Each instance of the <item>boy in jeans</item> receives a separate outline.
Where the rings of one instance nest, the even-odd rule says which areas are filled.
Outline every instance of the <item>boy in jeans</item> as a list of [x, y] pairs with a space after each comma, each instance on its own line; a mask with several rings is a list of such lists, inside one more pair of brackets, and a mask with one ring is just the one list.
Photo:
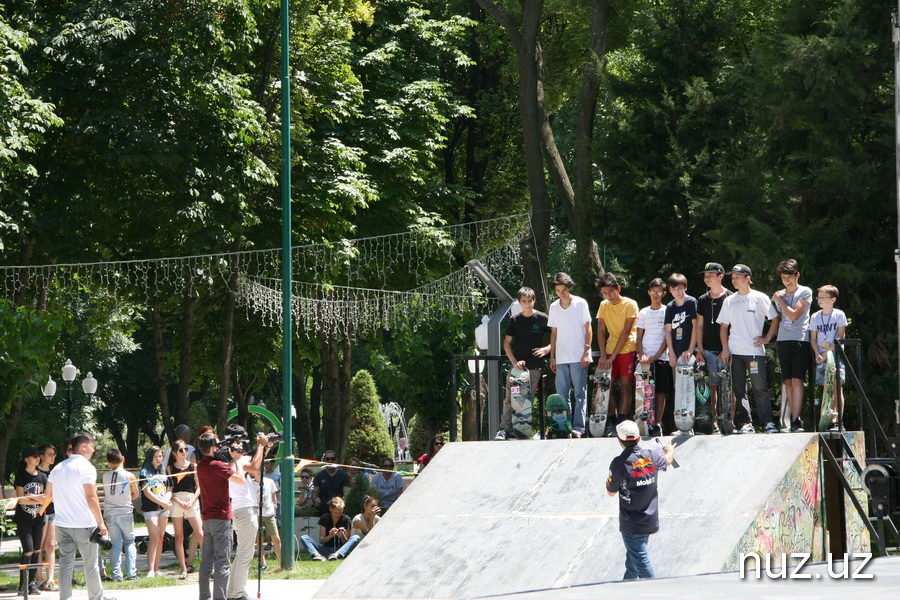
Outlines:
[[[550, 353], [550, 345], [542, 345], [550, 330], [546, 313], [534, 310], [536, 295], [530, 287], [521, 287], [516, 295], [522, 310], [509, 320], [503, 346], [506, 355], [513, 367], [529, 371], [532, 394], [533, 396], [540, 381], [544, 356]], [[499, 430], [496, 435], [495, 440], [505, 440], [509, 434], [513, 433], [511, 414], [511, 397], [509, 391], [509, 381], [507, 381], [506, 391]]]
[[[848, 321], [846, 315], [842, 310], [834, 308], [838, 295], [838, 289], [832, 285], [825, 285], [818, 289], [816, 299], [821, 310], [812, 315], [810, 320], [809, 341], [816, 358], [817, 366], [816, 385], [824, 385], [827, 351], [833, 351], [837, 340], [845, 338]], [[838, 416], [843, 413], [843, 394], [841, 394], [837, 413], [833, 415], [830, 430], [838, 430]], [[844, 368], [835, 355], [836, 364], [841, 376], [841, 381], [844, 381]]]
[[613, 401], [614, 410], [607, 433], [607, 437], [612, 437], [613, 430], [620, 422], [627, 419], [634, 394], [634, 365], [637, 348], [635, 324], [639, 313], [636, 301], [619, 294], [621, 289], [615, 276], [610, 273], [606, 273], [597, 280], [597, 286], [604, 298], [597, 313], [598, 323], [597, 339], [600, 352], [598, 368], [611, 369], [611, 376], [620, 382], [620, 396], [618, 404]]
[[[706, 362], [709, 376], [714, 433], [718, 433], [718, 425], [716, 420], [718, 407], [718, 388], [719, 380], [716, 374], [722, 370], [724, 363], [720, 360], [719, 355], [722, 349], [718, 318], [725, 299], [733, 293], [722, 285], [725, 269], [720, 263], [708, 262], [702, 272], [704, 283], [710, 291], [700, 296], [698, 301], [697, 338], [697, 361]], [[731, 406], [731, 399], [726, 399], [727, 406]]]
[[110, 554], [111, 575], [114, 581], [123, 581], [123, 573], [120, 566], [123, 549], [125, 554], [124, 577], [130, 580], [138, 579], [136, 572], [136, 549], [134, 537], [133, 501], [139, 497], [140, 491], [134, 475], [123, 468], [124, 458], [118, 449], [110, 449], [106, 456], [110, 470], [102, 475], [105, 493], [104, 516], [112, 543]]
[[655, 424], [648, 424], [648, 434], [653, 435], [663, 435], [660, 424], [665, 408], [667, 396], [671, 389], [672, 373], [668, 360], [665, 325], [666, 307], [662, 305], [662, 300], [666, 293], [666, 284], [659, 278], [655, 278], [648, 284], [648, 295], [652, 304], [640, 310], [636, 323], [636, 341], [641, 365], [646, 369], [653, 364], [655, 385]]

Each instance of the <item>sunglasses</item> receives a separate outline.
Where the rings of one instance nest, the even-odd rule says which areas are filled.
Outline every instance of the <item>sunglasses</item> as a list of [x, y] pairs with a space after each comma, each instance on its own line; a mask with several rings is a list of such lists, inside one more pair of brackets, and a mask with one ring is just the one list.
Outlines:
[[330, 457], [323, 457], [323, 461], [332, 462], [336, 460], [336, 457], [332, 456]]
[[309, 475], [301, 475], [300, 479], [303, 480], [307, 480], [311, 478]]
[[186, 448], [179, 448], [178, 451], [180, 453], [187, 453], [188, 451], [188, 449]]
[[437, 441], [433, 443], [435, 444], [433, 445], [438, 446], [443, 446], [444, 444], [444, 442]]
[[390, 464], [384, 464], [380, 467], [383, 469], [393, 469], [394, 467], [394, 465]]

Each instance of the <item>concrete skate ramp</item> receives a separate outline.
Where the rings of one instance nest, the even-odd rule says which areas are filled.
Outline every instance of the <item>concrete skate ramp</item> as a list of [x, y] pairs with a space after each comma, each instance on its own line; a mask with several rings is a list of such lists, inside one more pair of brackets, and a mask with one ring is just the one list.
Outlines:
[[[620, 580], [624, 571], [624, 550], [618, 527], [618, 499], [607, 495], [605, 484], [609, 463], [621, 450], [616, 439], [561, 440], [451, 443], [445, 446], [387, 514], [316, 594], [317, 599], [366, 598], [465, 598]], [[775, 552], [821, 552], [821, 525], [819, 517], [818, 450], [817, 434], [755, 435], [677, 437], [676, 459], [682, 466], [659, 475], [661, 529], [651, 537], [650, 550], [657, 576], [664, 577], [717, 572], [733, 569], [739, 553], [763, 549]]]

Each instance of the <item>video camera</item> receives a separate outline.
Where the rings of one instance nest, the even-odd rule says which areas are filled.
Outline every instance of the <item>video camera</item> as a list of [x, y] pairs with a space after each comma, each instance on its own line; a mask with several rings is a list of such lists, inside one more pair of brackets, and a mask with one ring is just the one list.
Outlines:
[[249, 441], [246, 434], [234, 434], [225, 436], [219, 440], [218, 447], [214, 453], [214, 459], [224, 462], [231, 462], [232, 458], [229, 450], [238, 442], [242, 452], [247, 454], [251, 450]]

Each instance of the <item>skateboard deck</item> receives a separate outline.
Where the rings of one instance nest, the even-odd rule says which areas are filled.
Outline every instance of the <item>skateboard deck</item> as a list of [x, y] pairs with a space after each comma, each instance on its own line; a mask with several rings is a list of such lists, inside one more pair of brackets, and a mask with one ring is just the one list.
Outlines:
[[719, 380], [718, 391], [717, 414], [717, 421], [720, 432], [723, 436], [732, 434], [734, 430], [732, 415], [732, 400], [733, 396], [732, 381], [730, 363], [724, 365], [722, 369], [715, 373]]
[[643, 403], [644, 403], [643, 413], [649, 429], [650, 425], [655, 425], [657, 421], [655, 414], [656, 393], [655, 392], [655, 371], [652, 362], [648, 368], [647, 372], [645, 376], [644, 395]]
[[545, 403], [545, 409], [547, 421], [547, 438], [567, 438], [571, 437], [572, 431], [572, 427], [568, 412], [568, 404], [563, 396], [556, 394], [552, 394], [547, 399]]
[[635, 396], [634, 403], [635, 408], [634, 417], [634, 421], [637, 424], [642, 437], [648, 435], [647, 426], [647, 420], [645, 412], [644, 399], [644, 392], [649, 373], [645, 373], [643, 365], [638, 361], [635, 366], [634, 375]]
[[513, 367], [509, 370], [508, 382], [510, 395], [512, 430], [512, 435], [517, 438], [524, 439], [530, 439], [532, 435], [532, 394], [530, 376], [530, 372]]
[[692, 355], [688, 362], [678, 361], [676, 367], [676, 391], [674, 417], [676, 427], [683, 435], [689, 435], [694, 426], [695, 408], [695, 390], [694, 369], [695, 359]]
[[786, 430], [790, 430], [792, 417], [788, 400], [787, 395], [786, 387], [782, 384], [780, 396], [780, 428]]
[[838, 414], [835, 406], [836, 396], [836, 386], [837, 382], [836, 373], [836, 365], [833, 351], [828, 351], [826, 355], [826, 366], [820, 417], [818, 431], [826, 431], [830, 426], [833, 418]]
[[592, 378], [595, 382], [595, 389], [593, 401], [593, 410], [590, 416], [589, 423], [589, 432], [592, 437], [603, 437], [606, 435], [609, 407], [609, 403], [612, 385], [611, 370], [597, 368]]
[[707, 375], [707, 365], [705, 364], [695, 364], [694, 374], [696, 407], [695, 426], [696, 432], [705, 435], [711, 435], [713, 432], [712, 409], [711, 404], [711, 392]]

